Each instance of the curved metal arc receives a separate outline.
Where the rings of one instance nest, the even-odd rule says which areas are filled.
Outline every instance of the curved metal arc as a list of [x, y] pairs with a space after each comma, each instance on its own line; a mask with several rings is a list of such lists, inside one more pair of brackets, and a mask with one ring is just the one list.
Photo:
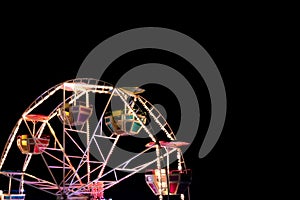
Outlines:
[[[167, 121], [159, 111], [156, 107], [143, 97], [140, 95], [139, 94], [137, 98], [143, 106], [149, 113], [150, 115], [161, 129], [163, 130], [167, 137], [171, 140], [176, 140], [176, 137], [172, 129], [168, 123], [167, 122]], [[161, 124], [158, 118], [162, 118], [165, 123], [166, 124]], [[155, 114], [151, 111], [154, 110], [159, 114], [159, 117], [155, 116]], [[165, 127], [166, 127], [170, 130], [170, 134], [168, 131]], [[150, 108], [145, 104], [149, 104], [151, 108]]]

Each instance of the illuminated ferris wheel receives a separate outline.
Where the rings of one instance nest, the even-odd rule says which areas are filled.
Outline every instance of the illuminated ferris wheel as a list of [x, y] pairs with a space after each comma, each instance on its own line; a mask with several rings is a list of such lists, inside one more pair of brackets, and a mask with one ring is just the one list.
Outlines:
[[[189, 144], [177, 140], [174, 133], [164, 117], [153, 105], [142, 96], [143, 89], [136, 87], [115, 87], [110, 84], [100, 80], [89, 78], [76, 78], [56, 85], [46, 91], [36, 98], [24, 112], [12, 130], [2, 153], [0, 163], [0, 174], [8, 178], [8, 188], [4, 192], [0, 190], [0, 200], [7, 199], [25, 199], [25, 187], [30, 186], [53, 195], [58, 199], [105, 199], [104, 191], [137, 173], [145, 171], [145, 180], [151, 191], [161, 199], [166, 195], [177, 195], [183, 200], [191, 182], [191, 170], [186, 167], [180, 147]], [[121, 137], [131, 137], [140, 134], [146, 134], [150, 142], [144, 145], [144, 149], [130, 157], [120, 158], [112, 164], [111, 161], [116, 154], [117, 145]], [[165, 137], [164, 141], [158, 139], [154, 133], [153, 124], [158, 127]], [[177, 169], [170, 169], [170, 156], [175, 156], [178, 163]], [[112, 110], [112, 102], [118, 102], [119, 107]], [[16, 182], [19, 188], [13, 189], [12, 182]], [[148, 169], [154, 165], [155, 169]], [[15, 148], [19, 154], [15, 154]]]

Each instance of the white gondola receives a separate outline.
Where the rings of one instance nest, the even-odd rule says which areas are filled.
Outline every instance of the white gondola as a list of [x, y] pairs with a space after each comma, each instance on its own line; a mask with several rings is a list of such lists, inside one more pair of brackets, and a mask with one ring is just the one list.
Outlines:
[[58, 116], [62, 122], [63, 123], [64, 122], [69, 125], [72, 126], [79, 126], [85, 124], [88, 120], [92, 114], [93, 109], [91, 105], [87, 106], [82, 102], [77, 102], [80, 104], [75, 105], [71, 105], [67, 103], [62, 106], [58, 109]]

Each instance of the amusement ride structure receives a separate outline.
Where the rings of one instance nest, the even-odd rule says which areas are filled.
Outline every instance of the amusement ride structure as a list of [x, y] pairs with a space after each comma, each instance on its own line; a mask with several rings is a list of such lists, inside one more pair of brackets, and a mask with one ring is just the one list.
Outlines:
[[[8, 187], [0, 191], [0, 200], [9, 199], [25, 199], [27, 185], [37, 189], [54, 195], [56, 199], [105, 199], [104, 191], [137, 173], [143, 172], [145, 176], [145, 181], [153, 193], [161, 200], [167, 195], [178, 195], [179, 199], [189, 198], [189, 186], [192, 178], [191, 170], [187, 168], [180, 147], [188, 145], [188, 143], [177, 140], [174, 133], [164, 117], [153, 104], [142, 97], [143, 89], [136, 87], [115, 87], [110, 84], [100, 80], [89, 78], [76, 78], [53, 86], [36, 98], [24, 112], [13, 128], [4, 147], [0, 161], [0, 167], [1, 183], [6, 179]], [[129, 158], [117, 159], [120, 163], [110, 163], [116, 153], [118, 143], [122, 137], [130, 137], [144, 133], [150, 142], [143, 145], [144, 149], [134, 154]], [[170, 169], [170, 156], [174, 156], [178, 164], [176, 169]], [[153, 125], [158, 127], [160, 132], [164, 135], [164, 140], [159, 139], [154, 131]], [[111, 101], [119, 101], [120, 108], [111, 111]], [[99, 100], [101, 104], [96, 103], [95, 99]], [[154, 169], [148, 168], [155, 165]]]

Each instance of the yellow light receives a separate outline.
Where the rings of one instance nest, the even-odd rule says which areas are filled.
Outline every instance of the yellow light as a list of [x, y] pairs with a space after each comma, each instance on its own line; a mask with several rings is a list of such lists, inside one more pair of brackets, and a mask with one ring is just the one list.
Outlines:
[[22, 146], [27, 146], [27, 140], [22, 140], [21, 143]]

